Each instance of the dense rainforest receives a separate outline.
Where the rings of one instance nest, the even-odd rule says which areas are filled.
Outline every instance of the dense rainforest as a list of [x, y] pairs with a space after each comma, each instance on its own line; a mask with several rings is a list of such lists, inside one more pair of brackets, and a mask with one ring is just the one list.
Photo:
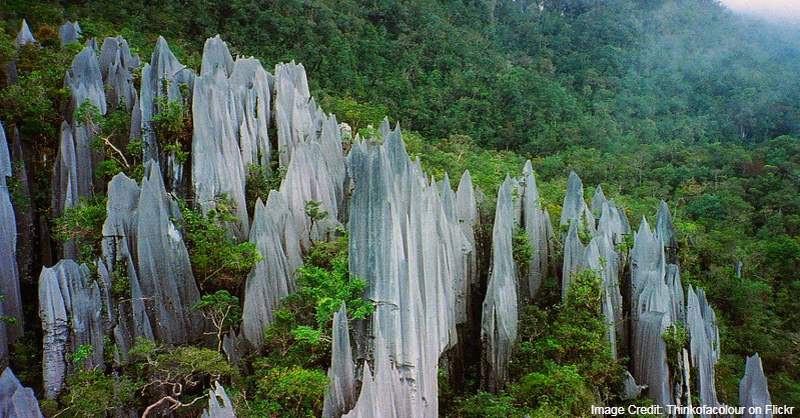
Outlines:
[[[70, 1], [5, 0], [0, 6], [0, 60], [5, 81], [14, 61], [16, 82], [3, 81], [0, 91], [0, 118], [8, 134], [15, 128], [26, 141], [24, 148], [45, 157], [32, 162], [29, 202], [13, 181], [8, 185], [14, 205], [34, 208], [50, 234], [36, 239], [77, 242], [76, 258], [89, 261], [97, 257], [107, 202], [100, 194], [57, 216], [50, 214], [52, 159], [58, 153], [61, 119], [70, 99], [63, 79], [81, 45], [60, 45], [59, 26], [68, 21], [79, 21], [83, 40], [121, 35], [146, 63], [162, 35], [180, 62], [199, 73], [205, 39], [219, 34], [234, 55], [255, 57], [267, 68], [293, 60], [304, 65], [311, 93], [319, 105], [364, 137], [376, 134], [384, 117], [402, 126], [406, 149], [435, 179], [458, 179], [465, 169], [486, 196], [480, 214], [490, 228], [498, 190], [506, 175], [516, 175], [530, 159], [544, 208], [558, 220], [571, 170], [584, 179], [587, 200], [597, 185], [625, 211], [635, 230], [643, 216], [653, 221], [660, 200], [669, 202], [675, 227], [683, 284], [704, 288], [717, 317], [720, 339], [716, 384], [720, 402], [736, 404], [746, 356], [760, 354], [773, 403], [800, 406], [800, 78], [800, 31], [733, 14], [715, 0], [542, 0], [400, 1], [382, 0], [256, 1], [252, 0]], [[218, 331], [207, 346], [168, 346], [137, 340], [125, 368], [74, 372], [60, 398], [41, 402], [45, 416], [100, 416], [122, 405], [141, 409], [162, 398], [154, 380], [185, 386], [186, 416], [199, 415], [201, 404], [187, 405], [206, 388], [201, 384], [222, 379], [237, 406], [237, 416], [308, 416], [322, 413], [332, 341], [330, 325], [342, 301], [351, 320], [367, 318], [374, 309], [363, 295], [365, 283], [348, 272], [348, 237], [344, 234], [329, 242], [311, 242], [298, 273], [298, 291], [283, 301], [264, 337], [266, 351], [232, 366], [221, 353], [224, 329], [239, 326], [245, 278], [261, 258], [258, 248], [225, 230], [238, 210], [223, 199], [208, 213], [181, 201], [180, 215], [192, 269], [204, 297], [195, 307]], [[608, 360], [592, 278], [580, 276], [562, 303], [555, 274], [545, 279], [540, 299], [523, 310], [509, 385], [503, 391], [487, 392], [469, 352], [462, 378], [447, 378], [445, 366], [439, 372], [439, 413], [443, 416], [586, 416], [598, 396], [612, 404], [652, 402], [643, 396], [628, 402], [610, 396], [621, 384], [621, 363]], [[81, 106], [71, 110], [77, 119], [95, 122], [106, 139], [107, 163], [98, 166], [94, 176], [107, 182], [120, 171], [137, 180], [149, 172], [141, 158], [141, 141], [132, 140], [121, 150], [109, 145], [128, 135], [130, 115], [116, 111], [99, 116], [94, 108]], [[24, 385], [41, 390], [41, 331], [32, 326], [11, 349], [10, 364]], [[192, 118], [179, 102], [160, 103], [161, 112], [153, 117], [159, 138], [172, 138], [174, 155], [185, 159], [192, 136]], [[260, 211], [255, 202], [279, 187], [286, 172], [266, 164], [248, 168], [248, 214]], [[37, 323], [35, 287], [40, 268], [59, 259], [43, 255], [20, 269], [27, 322]], [[25, 18], [38, 47], [16, 47], [15, 36]], [[324, 222], [328, 214], [312, 202], [304, 208], [311, 221]], [[90, 347], [73, 354], [76, 365], [92, 356]], [[515, 258], [532, 249], [515, 244]], [[491, 228], [478, 232], [491, 241]], [[133, 71], [138, 84], [142, 69]]]

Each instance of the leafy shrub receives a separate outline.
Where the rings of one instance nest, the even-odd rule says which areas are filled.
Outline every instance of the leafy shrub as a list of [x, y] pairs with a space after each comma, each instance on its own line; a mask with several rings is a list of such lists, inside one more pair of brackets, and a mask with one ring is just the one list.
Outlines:
[[184, 202], [180, 202], [182, 218], [182, 224], [185, 231], [185, 239], [195, 277], [199, 279], [201, 287], [208, 286], [232, 289], [240, 285], [251, 269], [262, 259], [254, 243], [246, 242], [237, 244], [225, 226], [226, 222], [235, 222], [232, 203], [225, 197], [219, 197], [215, 208], [210, 209], [205, 216], [199, 211], [191, 208]]
[[242, 314], [239, 302], [239, 298], [230, 294], [227, 290], [219, 290], [212, 294], [203, 295], [200, 300], [191, 308], [201, 312], [206, 319], [210, 320], [216, 331], [217, 345], [217, 351], [222, 352], [223, 335], [226, 330], [239, 324]]
[[327, 375], [320, 369], [307, 369], [297, 366], [291, 367], [277, 367], [265, 369], [255, 372], [259, 377], [257, 381], [257, 396], [255, 402], [257, 409], [270, 416], [291, 417], [307, 417], [320, 416], [322, 409], [325, 392], [328, 384]]
[[56, 405], [51, 404], [45, 408], [56, 410], [51, 414], [65, 417], [86, 418], [102, 417], [120, 408], [133, 405], [137, 397], [137, 384], [126, 376], [116, 377], [105, 374], [99, 370], [78, 370], [67, 377], [66, 389], [59, 398], [60, 408]]
[[74, 240], [79, 253], [77, 261], [91, 263], [99, 255], [102, 236], [102, 227], [106, 217], [106, 198], [102, 196], [96, 196], [91, 198], [81, 199], [77, 206], [65, 209], [64, 213], [54, 220], [53, 232], [56, 239], [63, 242]]

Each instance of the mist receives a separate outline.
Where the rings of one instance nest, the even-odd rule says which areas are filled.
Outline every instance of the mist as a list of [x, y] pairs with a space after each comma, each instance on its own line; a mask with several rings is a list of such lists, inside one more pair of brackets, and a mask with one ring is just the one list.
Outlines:
[[722, 3], [735, 12], [776, 22], [789, 23], [795, 23], [800, 22], [800, 1], [794, 0], [721, 0]]

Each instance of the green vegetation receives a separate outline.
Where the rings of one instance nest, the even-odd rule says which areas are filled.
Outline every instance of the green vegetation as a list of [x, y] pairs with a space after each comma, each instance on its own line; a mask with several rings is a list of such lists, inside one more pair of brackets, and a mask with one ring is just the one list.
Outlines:
[[529, 237], [526, 230], [521, 227], [515, 227], [512, 237], [512, 243], [513, 259], [518, 271], [517, 272], [518, 277], [522, 278], [527, 276], [530, 269], [530, 262], [534, 249], [529, 240]]
[[97, 196], [92, 198], [82, 199], [77, 206], [65, 209], [63, 214], [54, 220], [53, 231], [54, 237], [59, 241], [64, 242], [73, 241], [78, 252], [77, 257], [79, 262], [92, 263], [100, 255], [100, 245], [102, 238], [102, 227], [106, 217], [106, 200], [104, 196]]
[[200, 311], [204, 317], [212, 323], [215, 331], [213, 334], [217, 340], [217, 351], [222, 353], [223, 336], [226, 330], [230, 329], [238, 325], [241, 321], [242, 314], [239, 302], [239, 298], [230, 294], [227, 290], [219, 290], [212, 294], [203, 295], [200, 301], [195, 304], [192, 309]]
[[[480, 207], [492, 208], [492, 198], [507, 173], [518, 174], [525, 159], [532, 159], [542, 200], [552, 219], [558, 219], [568, 172], [576, 170], [589, 190], [598, 183], [626, 212], [634, 227], [645, 214], [651, 222], [660, 198], [669, 201], [678, 235], [683, 282], [704, 288], [718, 315], [723, 356], [717, 370], [721, 401], [734, 404], [744, 356], [760, 352], [774, 403], [800, 405], [800, 276], [800, 78], [796, 31], [784, 31], [730, 14], [714, 0], [582, 0], [467, 2], [358, 2], [354, 0], [286, 1], [282, 2], [169, 0], [152, 9], [144, 0], [71, 2], [10, 0], [0, 4], [0, 61], [17, 60], [18, 83], [0, 87], [0, 117], [9, 133], [16, 127], [31, 152], [32, 207], [46, 215], [60, 123], [70, 95], [62, 80], [80, 44], [59, 48], [56, 28], [68, 18], [80, 20], [85, 36], [123, 35], [146, 62], [158, 35], [164, 35], [180, 61], [198, 70], [203, 40], [219, 32], [235, 54], [257, 56], [266, 68], [293, 58], [308, 68], [312, 93], [324, 107], [359, 132], [373, 131], [385, 114], [403, 125], [407, 150], [438, 180], [447, 172], [455, 181], [466, 168], [487, 197]], [[537, 326], [524, 331], [515, 363], [521, 367], [505, 394], [478, 394], [460, 400], [453, 411], [456, 416], [512, 416], [522, 410], [541, 417], [556, 407], [573, 408], [586, 401], [585, 385], [602, 395], [614, 379], [591, 365], [601, 359], [600, 338], [592, 323], [544, 304], [530, 308], [523, 317]], [[295, 367], [324, 370], [326, 336], [317, 315], [326, 320], [340, 299], [357, 308], [359, 302], [318, 282], [350, 278], [335, 267], [336, 243], [316, 243], [305, 264], [321, 268], [303, 279], [316, 291], [286, 300], [270, 331], [265, 363], [289, 373]], [[224, 206], [206, 216], [184, 209], [184, 228], [195, 274], [209, 294], [224, 288], [235, 295], [258, 252], [230, 239], [224, 226], [231, 216]], [[106, 158], [96, 173], [104, 180], [120, 170], [137, 180], [141, 140], [120, 148], [115, 140], [123, 131], [124, 115], [111, 112], [99, 123], [101, 135], [122, 152], [101, 143]], [[96, 230], [102, 222], [97, 202], [86, 202], [53, 221], [56, 237], [78, 241], [82, 260], [91, 260], [97, 251]], [[192, 123], [186, 103], [161, 101], [155, 125], [164, 150], [186, 161]], [[248, 203], [278, 187], [282, 173], [274, 167], [249, 168]], [[15, 49], [13, 39], [22, 17], [28, 17], [39, 45]], [[681, 345], [679, 329], [667, 335], [671, 350]], [[557, 282], [547, 277], [542, 293], [551, 295]], [[548, 402], [528, 403], [522, 393], [535, 394]], [[20, 347], [15, 362], [35, 358]], [[733, 265], [743, 262], [743, 277], [736, 277]], [[575, 386], [573, 393], [562, 392], [564, 381]], [[320, 294], [330, 298], [318, 312]], [[0, 80], [5, 80], [6, 65], [0, 65]], [[304, 399], [299, 410], [315, 407]], [[247, 383], [247, 395], [258, 391]], [[123, 289], [124, 274], [115, 279]]]
[[261, 258], [255, 244], [249, 242], [237, 243], [226, 227], [226, 223], [236, 222], [233, 203], [225, 196], [220, 196], [215, 203], [215, 207], [210, 209], [205, 216], [198, 210], [192, 209], [184, 202], [180, 203], [182, 217], [180, 221], [185, 231], [184, 239], [186, 243], [195, 277], [202, 289], [208, 287], [218, 289], [222, 288], [237, 289], [243, 282], [246, 276]]
[[543, 417], [567, 415], [572, 416], [590, 416], [591, 404], [618, 402], [616, 397], [623, 378], [623, 366], [612, 358], [601, 314], [601, 295], [600, 278], [592, 270], [585, 270], [575, 275], [564, 304], [551, 307], [526, 305], [519, 320], [518, 341], [511, 364], [511, 381], [504, 392], [493, 394], [481, 392], [457, 400], [454, 411], [445, 411], [454, 417], [472, 417], [485, 416], [492, 417], [521, 416]]

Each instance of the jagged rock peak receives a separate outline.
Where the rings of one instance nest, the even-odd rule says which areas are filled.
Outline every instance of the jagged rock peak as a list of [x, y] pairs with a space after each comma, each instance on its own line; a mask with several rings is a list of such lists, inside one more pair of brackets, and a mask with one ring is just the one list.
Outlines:
[[646, 312], [640, 316], [636, 323], [634, 333], [637, 337], [632, 349], [640, 355], [634, 357], [633, 368], [635, 381], [648, 387], [648, 396], [657, 404], [662, 406], [673, 405], [669, 382], [669, 372], [667, 361], [666, 345], [662, 337], [663, 332], [669, 327], [670, 323], [668, 315], [662, 312]]
[[73, 22], [69, 21], [59, 27], [59, 35], [61, 46], [63, 47], [73, 42], [78, 42], [81, 36], [82, 32], [80, 26], [77, 21]]
[[715, 384], [715, 366], [719, 359], [719, 352], [720, 342], [715, 313], [708, 303], [702, 289], [694, 289], [690, 284], [687, 295], [687, 301], [686, 320], [689, 333], [692, 366], [698, 370], [698, 390], [701, 404], [714, 407], [718, 405]]
[[574, 219], [579, 222], [579, 227], [584, 228], [591, 232], [594, 232], [595, 226], [595, 222], [594, 217], [585, 202], [583, 185], [581, 180], [575, 172], [571, 170], [568, 180], [566, 193], [562, 207], [562, 211], [560, 221], [560, 226], [569, 225], [570, 221]]
[[21, 386], [22, 385], [14, 374], [11, 368], [7, 367], [0, 375], [0, 416], [10, 418], [43, 418], [39, 405], [34, 393], [33, 389]]
[[677, 243], [671, 214], [668, 206], [666, 202], [662, 200], [660, 203], [659, 208], [657, 213], [656, 234], [666, 248], [674, 250], [677, 249]]
[[251, 345], [259, 350], [263, 344], [263, 330], [273, 322], [273, 313], [282, 299], [296, 290], [295, 271], [302, 264], [301, 252], [298, 233], [288, 206], [282, 194], [272, 189], [265, 206], [260, 199], [256, 202], [253, 223], [250, 233], [250, 242], [255, 244], [262, 258], [252, 270], [246, 281], [242, 320], [243, 335]]
[[105, 319], [103, 312], [103, 302], [100, 288], [97, 281], [91, 280], [89, 268], [85, 264], [79, 265], [72, 260], [61, 260], [51, 268], [43, 268], [39, 280], [39, 310], [44, 336], [43, 372], [45, 395], [48, 399], [55, 399], [63, 388], [66, 376], [77, 366], [68, 360], [81, 346], [89, 345], [93, 347], [92, 353], [83, 364], [87, 370], [103, 364]]
[[22, 333], [23, 317], [19, 278], [19, 272], [17, 264], [17, 229], [16, 218], [6, 177], [13, 177], [13, 172], [10, 154], [2, 122], [0, 122], [0, 292], [3, 296], [0, 306], [0, 316], [7, 316], [17, 319], [15, 324], [0, 321], [0, 362], [8, 356], [7, 345], [14, 342]]
[[20, 29], [15, 40], [15, 44], [18, 48], [22, 46], [36, 43], [36, 41], [32, 34], [27, 22], [26, 19], [23, 19], [21, 25]]
[[552, 249], [553, 232], [549, 214], [540, 201], [538, 190], [530, 159], [524, 165], [522, 183], [524, 187], [521, 208], [522, 225], [526, 230], [529, 242], [533, 250], [529, 262], [529, 269], [527, 277], [523, 279], [525, 285], [521, 287], [526, 290], [525, 298], [530, 299], [535, 298], [541, 285], [549, 270], [549, 260]]
[[517, 336], [518, 304], [516, 269], [512, 255], [512, 237], [514, 226], [513, 220], [512, 179], [508, 176], [502, 184], [498, 193], [492, 240], [492, 268], [483, 305], [483, 311], [481, 323], [481, 336], [485, 356], [482, 369], [482, 379], [486, 388], [491, 391], [497, 391], [503, 387], [508, 377], [508, 365]]
[[355, 364], [353, 360], [347, 316], [345, 303], [344, 302], [334, 316], [332, 333], [333, 339], [331, 351], [331, 365], [328, 371], [329, 386], [324, 399], [323, 417], [328, 418], [338, 417], [352, 408], [356, 400]]
[[277, 64], [275, 70], [275, 77], [276, 101], [274, 110], [276, 121], [279, 162], [282, 167], [287, 167], [293, 156], [294, 149], [300, 144], [311, 138], [316, 137], [315, 126], [316, 126], [317, 110], [311, 99], [305, 69], [302, 64], [297, 64], [293, 61], [287, 64], [283, 63]]
[[116, 175], [109, 185], [106, 221], [103, 228], [102, 255], [99, 271], [102, 281], [110, 288], [112, 272], [127, 273], [130, 295], [117, 302], [119, 313], [115, 319], [114, 336], [123, 356], [135, 338], [142, 337], [168, 344], [179, 344], [193, 341], [204, 332], [204, 323], [199, 314], [191, 309], [200, 297], [192, 272], [188, 254], [180, 231], [172, 221], [180, 222], [181, 216], [177, 203], [166, 191], [158, 166], [152, 161], [145, 163], [145, 174], [140, 188], [123, 174]]
[[605, 205], [608, 201], [602, 189], [601, 185], [598, 184], [595, 189], [593, 197], [591, 203], [591, 212], [596, 216], [600, 216], [604, 203]]
[[223, 69], [228, 76], [232, 73], [234, 61], [226, 43], [222, 39], [218, 35], [207, 39], [204, 45], [201, 66], [200, 75], [213, 73], [218, 67]]
[[[180, 63], [170, 49], [165, 39], [159, 36], [151, 56], [150, 63], [146, 63], [142, 69], [139, 102], [139, 109], [142, 115], [137, 115], [135, 111], [132, 119], [139, 120], [141, 127], [132, 126], [132, 130], [141, 130], [144, 142], [143, 157], [144, 161], [152, 160], [159, 161], [160, 165], [166, 167], [166, 157], [161, 157], [154, 127], [152, 122], [154, 115], [158, 113], [157, 99], [165, 94], [168, 101], [187, 101], [191, 99], [195, 75], [191, 69]], [[171, 181], [177, 180], [167, 178]]]
[[[745, 408], [745, 413], [741, 416], [744, 418], [766, 418], [772, 416], [766, 412], [766, 406], [772, 404], [768, 388], [768, 383], [764, 373], [761, 360], [757, 353], [752, 356], [747, 357], [744, 375], [740, 381], [739, 386], [739, 405]], [[751, 413], [747, 410], [751, 407], [760, 407], [763, 412], [762, 414]]]
[[201, 418], [234, 418], [236, 417], [233, 403], [228, 396], [223, 386], [219, 384], [216, 380], [214, 383], [214, 389], [209, 389], [209, 397], [207, 409], [203, 411]]
[[587, 247], [581, 242], [578, 232], [578, 222], [575, 220], [571, 220], [564, 244], [562, 274], [562, 284], [561, 288], [562, 300], [566, 300], [567, 295], [574, 275], [580, 272], [583, 268], [587, 267], [586, 254]]
[[137, 93], [133, 80], [133, 70], [141, 64], [138, 56], [132, 56], [127, 42], [123, 37], [105, 37], [100, 53], [99, 65], [107, 92], [107, 104], [111, 109], [122, 103], [127, 111], [131, 111], [136, 101]]
[[[98, 109], [101, 114], [106, 114], [107, 109], [105, 93], [103, 85], [103, 80], [98, 61], [94, 50], [90, 47], [85, 47], [82, 51], [75, 56], [65, 78], [65, 85], [70, 88], [71, 98], [70, 106], [68, 110], [74, 112], [82, 106], [87, 101]], [[74, 115], [67, 114], [67, 117], [71, 119]]]

